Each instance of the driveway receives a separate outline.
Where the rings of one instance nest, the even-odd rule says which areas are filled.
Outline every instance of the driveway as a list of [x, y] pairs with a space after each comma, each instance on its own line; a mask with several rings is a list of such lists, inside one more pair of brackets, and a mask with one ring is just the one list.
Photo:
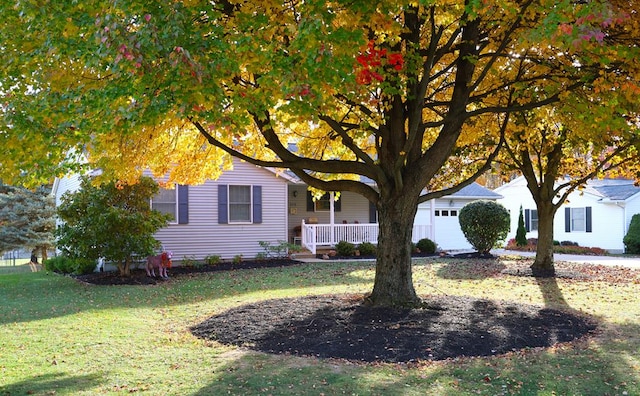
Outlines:
[[[572, 255], [568, 254], [554, 254], [554, 260], [559, 261], [582, 263], [588, 264], [626, 267], [640, 269], [640, 257], [603, 256]], [[498, 255], [518, 255], [526, 257], [534, 257], [536, 252], [530, 252], [512, 251], [501, 249], [496, 249], [491, 252]]]

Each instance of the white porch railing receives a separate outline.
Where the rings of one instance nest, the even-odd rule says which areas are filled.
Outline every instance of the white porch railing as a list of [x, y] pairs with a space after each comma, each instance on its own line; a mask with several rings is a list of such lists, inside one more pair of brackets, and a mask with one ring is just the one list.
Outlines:
[[[306, 224], [303, 219], [301, 226], [301, 244], [313, 254], [317, 254], [317, 247], [333, 247], [337, 243], [341, 241], [346, 241], [357, 245], [363, 242], [378, 243], [378, 236], [379, 228], [377, 223], [353, 224]], [[423, 238], [428, 238], [433, 240], [433, 229], [431, 225], [413, 225], [412, 241], [415, 242]]]

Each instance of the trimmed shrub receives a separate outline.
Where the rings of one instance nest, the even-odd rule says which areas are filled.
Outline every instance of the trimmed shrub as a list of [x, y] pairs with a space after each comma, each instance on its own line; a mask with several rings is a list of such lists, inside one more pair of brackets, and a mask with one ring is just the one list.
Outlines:
[[484, 254], [488, 253], [492, 248], [505, 239], [508, 233], [510, 225], [510, 216], [508, 210], [503, 206], [493, 201], [483, 200], [477, 200], [466, 205], [460, 210], [459, 217], [459, 221], [462, 231], [469, 242], [479, 253]]
[[627, 234], [623, 237], [623, 242], [625, 246], [625, 252], [631, 254], [640, 254], [640, 214], [634, 214], [631, 220]]
[[437, 244], [431, 240], [427, 238], [424, 238], [419, 240], [416, 244], [416, 248], [420, 250], [421, 254], [422, 253], [432, 254], [436, 252]]
[[363, 242], [359, 244], [357, 248], [362, 256], [375, 256], [377, 251], [377, 247], [375, 244], [368, 242]]
[[349, 242], [345, 241], [341, 241], [336, 244], [335, 249], [336, 251], [339, 256], [353, 256], [355, 253], [355, 245]]

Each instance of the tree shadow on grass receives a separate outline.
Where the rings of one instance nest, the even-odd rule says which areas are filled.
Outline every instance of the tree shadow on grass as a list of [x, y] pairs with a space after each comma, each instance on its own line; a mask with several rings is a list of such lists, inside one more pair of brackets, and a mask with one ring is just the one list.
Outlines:
[[102, 382], [100, 375], [96, 374], [84, 375], [67, 375], [63, 373], [55, 373], [51, 374], [45, 374], [37, 375], [16, 383], [0, 386], [0, 396], [38, 394], [58, 394], [56, 393], [71, 394], [78, 393], [97, 386]]
[[399, 394], [404, 389], [411, 389], [412, 394], [436, 394], [446, 396], [480, 394], [515, 394], [524, 395], [546, 393], [586, 395], [590, 394], [633, 395], [640, 394], [640, 374], [633, 362], [628, 361], [640, 350], [640, 337], [619, 337], [623, 335], [640, 334], [640, 325], [630, 324], [612, 327], [606, 331], [608, 339], [594, 346], [589, 343], [565, 344], [552, 349], [525, 349], [494, 357], [446, 360], [437, 364], [421, 363], [400, 364], [393, 370], [394, 365], [366, 364], [355, 364], [339, 360], [322, 360], [249, 352], [236, 354], [235, 358], [216, 370], [216, 378], [198, 391], [194, 395], [231, 394], [298, 394], [302, 393], [325, 394]]
[[0, 324], [31, 321], [58, 317], [87, 310], [106, 309], [125, 307], [136, 308], [141, 307], [150, 308], [186, 304], [196, 301], [221, 299], [261, 291], [330, 286], [345, 286], [361, 284], [368, 284], [370, 280], [351, 273], [357, 271], [369, 271], [373, 269], [373, 263], [359, 262], [325, 262], [321, 263], [301, 263], [287, 267], [240, 269], [223, 270], [211, 272], [199, 272], [197, 267], [194, 272], [184, 272], [180, 275], [170, 274], [171, 278], [158, 284], [148, 285], [120, 285], [100, 286], [81, 282], [70, 277], [44, 272], [10, 275], [0, 278], [0, 301], [10, 302], [0, 306]]

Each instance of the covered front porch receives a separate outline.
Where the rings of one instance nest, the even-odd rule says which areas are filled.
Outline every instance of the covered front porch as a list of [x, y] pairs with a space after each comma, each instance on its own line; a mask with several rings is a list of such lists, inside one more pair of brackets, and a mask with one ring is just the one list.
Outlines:
[[[307, 249], [313, 254], [317, 253], [318, 248], [330, 248], [340, 241], [346, 241], [357, 245], [364, 242], [369, 242], [374, 244], [378, 244], [378, 236], [379, 228], [377, 223], [333, 224], [308, 224], [302, 219], [300, 240], [303, 247]], [[428, 238], [433, 240], [433, 229], [432, 225], [413, 225], [412, 240], [414, 243], [424, 238]]]

